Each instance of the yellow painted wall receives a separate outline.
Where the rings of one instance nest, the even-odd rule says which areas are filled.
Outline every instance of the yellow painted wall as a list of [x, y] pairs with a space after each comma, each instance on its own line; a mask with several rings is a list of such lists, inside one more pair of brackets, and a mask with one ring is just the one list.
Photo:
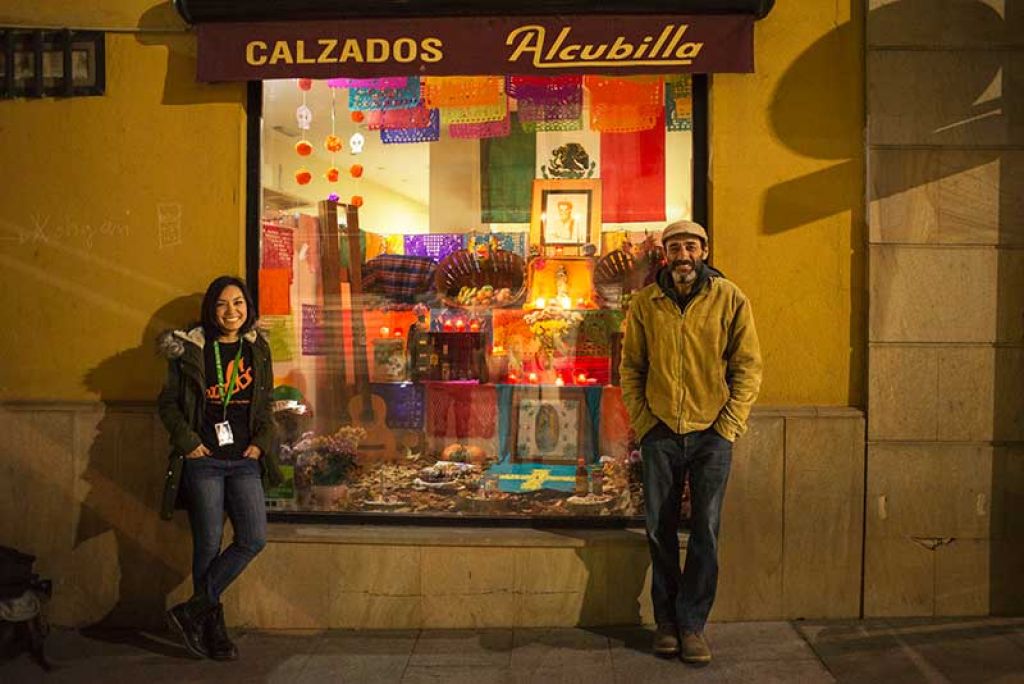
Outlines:
[[[0, 311], [4, 312], [5, 330], [0, 339], [0, 399], [153, 399], [161, 378], [161, 368], [150, 340], [161, 328], [184, 324], [196, 308], [182, 296], [199, 292], [219, 272], [241, 272], [244, 213], [244, 84], [202, 85], [195, 83], [195, 42], [178, 20], [179, 33], [111, 33], [106, 36], [107, 86], [104, 97], [0, 101], [0, 163], [4, 169], [4, 183], [0, 185]], [[119, 15], [94, 14], [95, 22], [76, 25], [133, 25], [147, 9], [141, 6], [131, 22], [126, 7]], [[63, 23], [41, 7], [35, 25]], [[174, 16], [161, 25], [174, 28]], [[161, 241], [161, 215], [166, 231]]]
[[713, 75], [711, 102], [711, 205], [713, 262], [742, 287], [752, 301], [765, 363], [761, 404], [864, 405], [865, 307], [863, 104], [863, 3], [804, 2], [778, 2], [769, 16], [755, 25], [755, 75]]
[[[0, 187], [0, 304], [7, 328], [0, 338], [0, 399], [152, 399], [161, 378], [148, 338], [165, 325], [180, 324], [196, 306], [182, 297], [199, 292], [215, 274], [243, 270], [245, 86], [196, 84], [193, 36], [149, 30], [182, 26], [168, 6], [122, 1], [98, 11], [72, 2], [22, 9], [7, 1], [0, 18], [5, 24], [146, 28], [146, 33], [112, 33], [107, 35], [107, 94], [99, 98], [0, 101], [0, 159], [6, 179]], [[766, 362], [762, 404], [862, 404], [863, 391], [863, 289], [862, 16], [823, 0], [780, 4], [756, 28], [756, 75], [715, 75], [712, 88], [712, 214], [714, 263], [740, 284], [753, 300]], [[160, 246], [160, 212], [170, 220], [179, 211], [181, 243]]]

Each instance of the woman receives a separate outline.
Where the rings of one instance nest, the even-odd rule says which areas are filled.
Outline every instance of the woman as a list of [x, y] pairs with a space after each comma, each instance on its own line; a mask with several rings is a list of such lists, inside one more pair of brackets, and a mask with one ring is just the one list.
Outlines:
[[[166, 482], [162, 514], [168, 520], [177, 506], [187, 508], [193, 537], [193, 597], [167, 611], [171, 625], [182, 635], [186, 648], [195, 656], [226, 660], [237, 659], [237, 649], [228, 636], [219, 596], [265, 546], [267, 523], [262, 478], [276, 485], [281, 476], [270, 452], [275, 432], [271, 416], [272, 369], [269, 345], [255, 330], [254, 307], [243, 280], [223, 275], [210, 284], [202, 301], [200, 324], [188, 331], [171, 331], [161, 336], [158, 347], [169, 360], [167, 380], [158, 398], [159, 414], [170, 436], [172, 451]], [[220, 547], [225, 510], [235, 533], [231, 544], [221, 552]]]

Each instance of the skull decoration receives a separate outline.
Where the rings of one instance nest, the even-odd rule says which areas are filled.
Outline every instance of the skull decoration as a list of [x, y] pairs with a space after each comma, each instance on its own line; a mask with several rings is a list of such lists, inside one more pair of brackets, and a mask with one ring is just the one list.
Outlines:
[[312, 117], [312, 111], [305, 105], [301, 105], [296, 110], [296, 118], [298, 127], [303, 130], [309, 130]]
[[360, 154], [363, 150], [365, 139], [363, 135], [357, 132], [352, 135], [349, 142], [350, 150], [352, 154]]

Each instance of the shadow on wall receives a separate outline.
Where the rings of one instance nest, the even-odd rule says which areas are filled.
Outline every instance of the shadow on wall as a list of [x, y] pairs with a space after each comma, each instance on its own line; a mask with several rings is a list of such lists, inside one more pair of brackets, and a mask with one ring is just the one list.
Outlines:
[[866, 278], [864, 206], [861, 195], [853, 190], [862, 188], [864, 181], [864, 118], [862, 2], [851, 0], [852, 20], [837, 27], [812, 44], [796, 59], [779, 80], [769, 106], [770, 124], [780, 143], [801, 156], [835, 163], [827, 168], [773, 185], [764, 195], [762, 232], [771, 235], [781, 233], [848, 211], [851, 220], [850, 239], [850, 369], [847, 393], [851, 404], [857, 406], [865, 405], [866, 309]]
[[[864, 112], [849, 108], [842, 74], [863, 74], [862, 54], [863, 36], [849, 21], [820, 39], [798, 58], [779, 82], [771, 104], [771, 125], [779, 140], [794, 152], [815, 159], [836, 161], [832, 167], [773, 186], [766, 195], [764, 207], [764, 230], [776, 234], [841, 212], [852, 211], [856, 219], [863, 216], [863, 208], [838, 202], [847, 198], [833, 189], [859, 181], [865, 176], [861, 158], [865, 141], [856, 134], [864, 129]], [[935, 107], [913, 107], [916, 129], [933, 131], [931, 145], [953, 144], [971, 136], [970, 130], [1002, 125], [994, 119], [1003, 105], [1000, 97], [981, 99], [1003, 68], [1009, 66], [1009, 53], [983, 53], [984, 63], [976, 59], [959, 61], [956, 70], [940, 80], [923, 73], [918, 83], [923, 85], [912, 91], [871, 93], [869, 84], [865, 97], [903, 98], [935, 102]], [[923, 16], [945, 12], [947, 25], [974, 26], [980, 35], [994, 35], [1005, 20], [987, 4], [968, 0], [901, 0], [871, 11], [866, 19], [874, 36], [892, 36], [894, 43], [920, 24]], [[999, 157], [999, 151], [988, 150], [987, 158], [972, 156], [969, 163], [941, 168], [916, 168], [880, 187], [869, 189], [872, 199], [883, 199], [921, 185], [983, 165]], [[892, 103], [894, 111], [907, 111], [907, 104]], [[941, 44], [943, 37], [935, 35], [934, 44]]]
[[650, 563], [646, 545], [635, 547], [596, 544], [584, 535], [578, 535], [568, 529], [560, 532], [565, 537], [578, 537], [585, 540], [585, 545], [574, 550], [587, 572], [587, 581], [584, 590], [577, 624], [581, 627], [588, 627], [590, 631], [608, 636], [604, 630], [607, 626], [642, 625], [645, 617], [642, 610], [645, 582]]
[[[868, 142], [943, 148], [930, 157], [938, 163], [902, 164], [870, 188], [872, 201], [880, 201], [906, 191], [992, 165], [999, 170], [994, 177], [977, 170], [965, 197], [959, 198], [949, 186], [939, 188], [939, 232], [946, 230], [946, 220], [955, 215], [976, 228], [990, 219], [984, 208], [971, 210], [986, 196], [999, 197], [994, 232], [983, 237], [940, 235], [938, 241], [996, 246], [997, 250], [995, 281], [996, 302], [978, 301], [978, 306], [996, 308], [993, 378], [992, 475], [988, 565], [989, 611], [994, 614], [1021, 614], [1024, 610], [1024, 593], [1019, 580], [1024, 574], [1024, 407], [1019, 386], [1024, 374], [1024, 312], [1020, 308], [1020, 253], [1024, 207], [1020, 199], [1024, 170], [1024, 154], [1001, 147], [1017, 144], [1024, 114], [1020, 109], [1019, 85], [1024, 77], [1019, 37], [1024, 21], [1024, 4], [1010, 0], [1003, 4], [1002, 14], [985, 2], [964, 0], [905, 0], [873, 10], [868, 21], [877, 43], [949, 45], [953, 35], [957, 44], [986, 48], [992, 45], [1015, 45], [1015, 49], [980, 49], [953, 61], [938, 51], [932, 59], [918, 55], [906, 58], [900, 68], [907, 70], [896, 79], [881, 79], [873, 98], [872, 114], [890, 138]], [[987, 379], [979, 378], [977, 402], [989, 402], [979, 388], [989, 386]], [[921, 220], [909, 211], [903, 221]], [[930, 72], [941, 69], [941, 78]]]
[[[994, 410], [993, 436], [996, 444], [993, 457], [992, 484], [990, 575], [990, 613], [1001, 615], [1024, 615], [1024, 502], [1024, 400], [1021, 389], [1024, 378], [1024, 313], [1021, 309], [1023, 251], [1024, 227], [1024, 152], [1018, 151], [1001, 156], [999, 162], [999, 241], [1004, 245], [1014, 242], [1015, 249], [1000, 249], [998, 253], [996, 319], [997, 343], [994, 352], [993, 406]], [[1024, 78], [1024, 61], [1019, 50], [1016, 65], [1017, 73], [1007, 73], [1004, 82], [1021, 82]], [[1024, 126], [1024, 112], [1007, 107], [1004, 114], [1011, 117], [1010, 125]], [[1018, 2], [1018, 11], [1024, 11]]]
[[[933, 131], [931, 145], [952, 144], [977, 131], [1001, 124], [995, 118], [1003, 104], [1000, 98], [983, 97], [1009, 61], [1007, 52], [983, 52], [981, 59], [960, 60], [944, 78], [936, 79], [923, 72], [916, 88], [895, 92], [875, 92], [863, 86], [865, 40], [859, 20], [842, 24], [810, 46], [785, 73], [776, 88], [770, 108], [770, 124], [781, 143], [802, 156], [835, 163], [830, 167], [774, 185], [766, 191], [763, 208], [763, 231], [769, 234], [781, 233], [843, 212], [851, 212], [851, 293], [867, 293], [865, 201], [859, 195], [851, 205], [851, 195], [836, 188], [861, 187], [865, 177], [864, 107], [851, 107], [849, 103], [875, 99], [893, 103], [894, 111], [913, 111], [914, 128]], [[906, 41], [909, 33], [919, 42], [923, 16], [945, 13], [945, 25], [970, 26], [981, 35], [994, 35], [1007, 23], [991, 6], [971, 0], [901, 0], [870, 10], [866, 19], [873, 36], [883, 36], [894, 44]], [[878, 201], [949, 176], [959, 174], [1000, 158], [999, 151], [989, 150], [985, 153], [951, 157], [942, 165], [916, 165], [881, 179], [869, 178], [868, 197]], [[850, 324], [851, 368], [849, 394], [852, 403], [861, 404], [866, 393], [867, 300], [853, 295]], [[909, 99], [934, 103], [933, 107], [908, 107]], [[854, 0], [851, 4], [855, 17], [863, 4]], [[861, 97], [850, 97], [850, 88], [859, 87]], [[934, 44], [941, 44], [941, 36], [935, 36]]]
[[143, 46], [163, 46], [167, 48], [167, 67], [164, 80], [162, 105], [185, 105], [215, 103], [229, 103], [244, 104], [246, 96], [245, 83], [208, 84], [197, 82], [197, 49], [194, 34], [185, 32], [188, 27], [169, 1], [153, 5], [141, 15], [138, 24], [140, 32], [135, 34], [137, 41]]
[[86, 374], [84, 383], [90, 391], [96, 393], [104, 405], [81, 477], [88, 487], [88, 493], [83, 500], [74, 542], [76, 549], [95, 537], [113, 531], [116, 541], [119, 581], [115, 605], [98, 624], [102, 626], [152, 627], [162, 625], [166, 599], [189, 576], [191, 551], [186, 520], [179, 515], [173, 522], [161, 521], [159, 511], [168, 449], [166, 433], [155, 417], [151, 404], [133, 404], [111, 400], [123, 391], [125, 377], [137, 377], [147, 385], [162, 382], [165, 365], [157, 356], [155, 339], [164, 330], [184, 327], [197, 318], [202, 295], [196, 294], [177, 298], [160, 308], [144, 328], [139, 345], [106, 359]]
[[[1019, 146], [1022, 121], [1019, 86], [1024, 79], [1019, 36], [1024, 20], [1024, 3], [1012, 0], [1000, 4], [969, 0], [900, 0], [871, 10], [866, 18], [873, 49], [867, 56], [868, 154], [873, 155], [867, 193], [873, 212], [880, 203], [920, 187], [935, 191], [946, 205], [935, 207], [942, 232], [943, 215], [956, 214], [967, 223], [982, 224], [988, 216], [972, 216], [970, 202], [958, 207], [958, 196], [938, 183], [989, 166], [999, 168], [995, 178], [978, 172], [972, 176], [973, 193], [998, 198], [998, 217], [994, 235], [982, 238], [930, 233], [920, 213], [909, 209], [893, 220], [910, 238], [888, 238], [890, 242], [969, 244], [1000, 247], [995, 281], [997, 318], [994, 351], [993, 471], [989, 562], [989, 610], [996, 614], [1024, 613], [1024, 592], [1018, 579], [1024, 575], [1024, 407], [1020, 397], [1020, 381], [1024, 374], [1024, 324], [1019, 302], [1023, 207], [1020, 198], [1024, 172], [1024, 155], [1007, 147]], [[864, 43], [850, 24], [842, 25], [810, 47], [783, 77], [772, 101], [771, 122], [781, 142], [800, 155], [836, 162], [832, 167], [773, 186], [767, 193], [764, 208], [765, 233], [780, 233], [841, 212], [853, 211], [856, 237], [863, 221], [863, 207], [842, 205], [845, 196], [834, 189], [863, 178], [860, 158], [862, 141], [849, 135], [860, 112], [843, 111], [838, 100], [827, 96], [843, 86], [837, 84], [843, 73], [861, 73], [856, 46]], [[854, 260], [852, 288], [865, 292], [864, 270]], [[885, 78], [875, 59], [902, 70], [897, 78]], [[851, 245], [854, 257], [865, 264], [863, 239]], [[855, 312], [853, 330], [867, 329], [860, 312]], [[888, 303], [875, 299], [871, 307], [885, 307]], [[992, 301], [979, 301], [977, 306], [992, 307]], [[939, 46], [938, 50], [914, 49], [921, 46]], [[900, 58], [886, 54], [890, 45]], [[988, 385], [988, 379], [979, 378], [979, 387]], [[1002, 4], [1002, 14], [991, 5]], [[994, 44], [1013, 48], [991, 49]]]

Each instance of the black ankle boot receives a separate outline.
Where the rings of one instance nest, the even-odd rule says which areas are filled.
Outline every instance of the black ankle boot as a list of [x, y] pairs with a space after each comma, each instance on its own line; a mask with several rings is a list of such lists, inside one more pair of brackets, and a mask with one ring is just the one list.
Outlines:
[[236, 647], [229, 637], [224, 619], [223, 605], [218, 603], [212, 610], [205, 624], [205, 645], [211, 658], [217, 660], [234, 660], [238, 658], [238, 652]]
[[185, 646], [189, 653], [198, 658], [210, 657], [204, 638], [205, 627], [214, 605], [203, 596], [195, 596], [189, 600], [173, 607], [167, 613], [171, 627], [182, 637]]

